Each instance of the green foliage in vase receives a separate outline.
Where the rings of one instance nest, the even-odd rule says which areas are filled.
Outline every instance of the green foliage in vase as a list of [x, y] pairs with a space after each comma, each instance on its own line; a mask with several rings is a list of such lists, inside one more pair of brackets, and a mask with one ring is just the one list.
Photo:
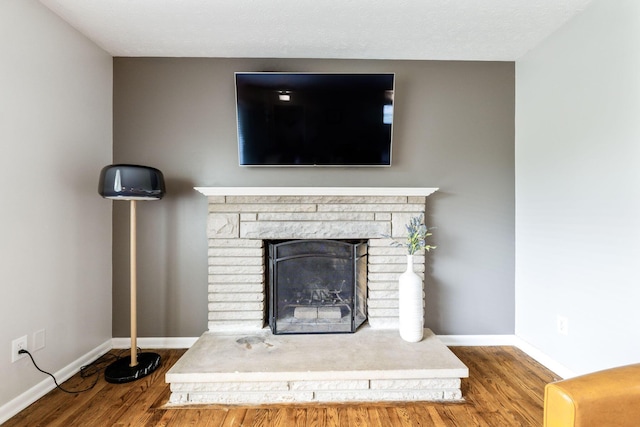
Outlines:
[[432, 249], [436, 249], [436, 246], [428, 245], [426, 241], [427, 238], [433, 234], [429, 231], [434, 228], [428, 228], [424, 223], [424, 215], [422, 214], [416, 217], [412, 217], [406, 226], [407, 232], [407, 238], [405, 243], [394, 241], [391, 245], [406, 247], [409, 255], [412, 255], [424, 249], [428, 252]]

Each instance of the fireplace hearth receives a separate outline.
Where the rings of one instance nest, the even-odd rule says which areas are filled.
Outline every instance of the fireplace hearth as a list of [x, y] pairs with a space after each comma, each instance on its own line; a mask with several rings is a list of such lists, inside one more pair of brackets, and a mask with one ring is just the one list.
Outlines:
[[366, 320], [367, 262], [367, 241], [311, 240], [291, 240], [282, 242], [268, 242], [268, 312], [269, 326], [274, 334], [341, 333], [353, 333]]

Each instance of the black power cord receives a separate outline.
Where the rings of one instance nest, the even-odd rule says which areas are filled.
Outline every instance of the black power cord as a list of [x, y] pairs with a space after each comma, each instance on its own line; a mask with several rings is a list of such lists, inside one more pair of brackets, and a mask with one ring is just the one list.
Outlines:
[[95, 375], [96, 377], [92, 384], [84, 389], [74, 391], [65, 389], [59, 385], [54, 375], [41, 369], [36, 363], [33, 357], [29, 351], [22, 349], [17, 354], [25, 354], [29, 356], [33, 364], [38, 371], [50, 376], [53, 380], [57, 388], [66, 393], [75, 394], [86, 392], [94, 388], [100, 377], [98, 374], [109, 364], [116, 360], [120, 359], [120, 355], [122, 351], [117, 355], [107, 353], [101, 356], [93, 362], [80, 368], [80, 374], [83, 379]]

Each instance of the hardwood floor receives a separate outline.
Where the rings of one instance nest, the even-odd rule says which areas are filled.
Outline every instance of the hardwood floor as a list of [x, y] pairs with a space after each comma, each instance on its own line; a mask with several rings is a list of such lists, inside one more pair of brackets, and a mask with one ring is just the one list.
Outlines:
[[[546, 383], [560, 379], [515, 347], [451, 347], [452, 351], [469, 367], [470, 377], [463, 380], [462, 388], [465, 403], [441, 403], [421, 402], [405, 403], [285, 405], [254, 407], [216, 406], [198, 406], [176, 409], [163, 408], [169, 397], [169, 387], [164, 381], [165, 372], [183, 355], [184, 350], [156, 350], [162, 357], [162, 367], [149, 376], [128, 384], [109, 384], [101, 377], [94, 388], [81, 394], [68, 394], [58, 390], [53, 391], [5, 423], [4, 427], [23, 426], [71, 427], [76, 426], [194, 426], [200, 427], [259, 426], [339, 427], [348, 426], [453, 426], [457, 427], [480, 426], [498, 427], [509, 426], [542, 426], [543, 390]], [[84, 379], [77, 375], [63, 384], [66, 389], [81, 389], [92, 383], [93, 377]]]

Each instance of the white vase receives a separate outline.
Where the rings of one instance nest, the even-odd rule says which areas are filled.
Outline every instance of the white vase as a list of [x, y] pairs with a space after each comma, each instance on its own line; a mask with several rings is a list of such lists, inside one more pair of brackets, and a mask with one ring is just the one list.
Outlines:
[[424, 309], [423, 280], [413, 271], [413, 255], [407, 255], [407, 270], [399, 276], [399, 332], [402, 339], [409, 342], [418, 342], [422, 340], [424, 328]]

